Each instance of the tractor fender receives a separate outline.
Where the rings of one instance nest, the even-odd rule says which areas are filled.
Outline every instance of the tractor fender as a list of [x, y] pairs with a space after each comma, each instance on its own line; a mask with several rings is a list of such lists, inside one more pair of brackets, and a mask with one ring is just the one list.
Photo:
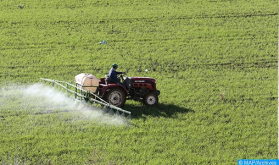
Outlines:
[[130, 94], [129, 93], [127, 89], [121, 84], [122, 85], [117, 84], [117, 85], [109, 87], [106, 89], [105, 93], [109, 92], [111, 89], [116, 89], [117, 88], [123, 90], [126, 95], [126, 96]]
[[158, 90], [157, 89], [154, 93], [158, 96], [160, 95], [160, 91]]

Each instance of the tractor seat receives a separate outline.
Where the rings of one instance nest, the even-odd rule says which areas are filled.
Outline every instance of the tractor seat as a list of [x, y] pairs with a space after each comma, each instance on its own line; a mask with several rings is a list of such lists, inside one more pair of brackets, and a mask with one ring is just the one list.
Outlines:
[[108, 85], [111, 81], [110, 77], [109, 77], [105, 75], [105, 84]]

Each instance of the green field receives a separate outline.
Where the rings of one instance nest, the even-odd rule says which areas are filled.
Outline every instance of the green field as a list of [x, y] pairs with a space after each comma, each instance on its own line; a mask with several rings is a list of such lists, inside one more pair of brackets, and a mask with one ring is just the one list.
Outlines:
[[[18, 1], [0, 0], [0, 145], [0, 163], [5, 164], [191, 164], [237, 164], [237, 159], [277, 159], [278, 129], [277, 125], [278, 31], [278, 0], [272, 0], [120, 0], [91, 1], [87, 0], [76, 1], [72, 0], [50, 1], [34, 0]], [[75, 76], [80, 73], [90, 73], [101, 79], [108, 73], [112, 63], [117, 63], [120, 71], [125, 71], [127, 76], [141, 76], [156, 78], [157, 87], [161, 92], [159, 99], [160, 104], [156, 107], [146, 107], [137, 102], [127, 101], [124, 109], [132, 112], [132, 120], [121, 119], [101, 114], [84, 104], [75, 104], [69, 96], [58, 89], [38, 83], [40, 77], [68, 81], [73, 81]], [[105, 39], [108, 44], [99, 44]]]

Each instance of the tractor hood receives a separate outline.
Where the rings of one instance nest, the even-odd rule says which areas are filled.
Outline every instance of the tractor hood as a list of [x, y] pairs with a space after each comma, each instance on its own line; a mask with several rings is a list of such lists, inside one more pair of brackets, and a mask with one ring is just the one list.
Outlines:
[[148, 89], [148, 91], [156, 91], [160, 92], [156, 89], [156, 80], [154, 78], [144, 77], [125, 77], [123, 82], [125, 86], [129, 89], [133, 88], [138, 89]]
[[129, 79], [130, 79], [134, 82], [139, 82], [152, 81], [154, 82], [157, 81], [153, 78], [145, 77], [129, 77]]

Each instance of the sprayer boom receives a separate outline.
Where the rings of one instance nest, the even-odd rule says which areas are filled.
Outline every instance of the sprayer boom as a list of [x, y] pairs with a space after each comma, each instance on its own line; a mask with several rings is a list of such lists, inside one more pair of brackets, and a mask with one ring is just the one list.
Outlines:
[[93, 89], [100, 87], [96, 85], [82, 85], [79, 83], [72, 83], [63, 81], [48, 79], [44, 78], [40, 78], [40, 81], [47, 82], [51, 83], [54, 88], [55, 85], [60, 87], [63, 89], [67, 90], [68, 93], [70, 93], [74, 94], [75, 99], [78, 100], [84, 100], [87, 102], [96, 103], [104, 107], [101, 109], [106, 113], [117, 115], [131, 119], [131, 112], [124, 110], [121, 108], [113, 105], [107, 102], [100, 97], [95, 93], [92, 92], [92, 88]]

